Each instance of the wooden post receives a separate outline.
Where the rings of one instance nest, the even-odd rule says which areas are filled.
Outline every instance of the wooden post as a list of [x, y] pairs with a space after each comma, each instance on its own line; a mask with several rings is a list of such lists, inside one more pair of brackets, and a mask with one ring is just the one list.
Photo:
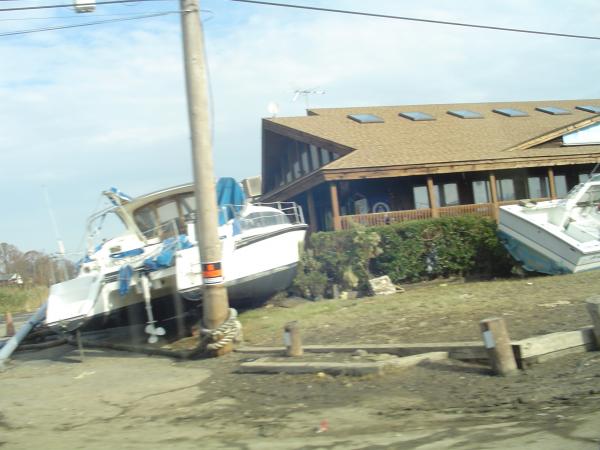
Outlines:
[[482, 332], [485, 347], [491, 362], [492, 369], [497, 375], [506, 376], [516, 374], [518, 370], [509, 335], [503, 318], [490, 318], [480, 321], [480, 328]]
[[427, 183], [428, 197], [432, 215], [433, 219], [439, 217], [439, 211], [436, 204], [436, 199], [433, 180], [431, 176], [427, 176]]
[[554, 172], [552, 167], [548, 167], [547, 171], [549, 184], [550, 192], [551, 199], [556, 199], [557, 197], [555, 183]]
[[334, 230], [337, 231], [341, 230], [341, 223], [339, 205], [337, 186], [335, 182], [331, 182], [329, 186], [330, 186], [330, 195], [331, 199], [332, 211]]
[[11, 337], [15, 335], [15, 328], [12, 313], [6, 311], [5, 316], [5, 320], [6, 332], [5, 336], [7, 337]]
[[307, 201], [310, 231], [315, 232], [318, 230], [318, 220], [315, 206], [313, 192], [308, 190], [307, 195]]
[[489, 175], [489, 179], [491, 199], [493, 207], [493, 217], [498, 223], [499, 217], [499, 206], [497, 192], [496, 183], [496, 179], [495, 174], [491, 173]]
[[591, 317], [593, 325], [596, 344], [596, 349], [600, 350], [600, 295], [596, 295], [591, 297], [586, 300], [586, 306], [589, 313]]
[[286, 348], [286, 355], [291, 357], [295, 357], [303, 355], [303, 351], [300, 334], [299, 326], [297, 321], [293, 321], [286, 324], [284, 328], [284, 344]]

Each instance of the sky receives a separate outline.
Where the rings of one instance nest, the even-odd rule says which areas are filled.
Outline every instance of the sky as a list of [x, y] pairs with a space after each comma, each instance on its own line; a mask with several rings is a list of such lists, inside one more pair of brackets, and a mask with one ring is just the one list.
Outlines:
[[[83, 240], [87, 216], [105, 204], [99, 193], [113, 185], [132, 196], [191, 181], [191, 153], [187, 113], [178, 2], [167, 0], [116, 5], [98, 5], [94, 13], [77, 14], [69, 8], [11, 12], [0, 11], [0, 241], [15, 245], [21, 250], [57, 251], [56, 239], [61, 238], [73, 260], [85, 250]], [[277, 103], [279, 116], [305, 115], [305, 108], [446, 103], [600, 98], [600, 41], [501, 32], [247, 4], [228, 0], [201, 0], [212, 104], [215, 177], [228, 176], [240, 179], [261, 174], [261, 118], [270, 116], [268, 104]], [[591, 0], [422, 0], [418, 2], [405, 0], [278, 0], [283, 3], [573, 34], [599, 35], [600, 1]], [[165, 16], [84, 27], [2, 37], [7, 32], [128, 17], [156, 12], [172, 12]], [[0, 8], [64, 3], [60, 1], [3, 1]], [[325, 92], [293, 99], [295, 90], [312, 90]]]

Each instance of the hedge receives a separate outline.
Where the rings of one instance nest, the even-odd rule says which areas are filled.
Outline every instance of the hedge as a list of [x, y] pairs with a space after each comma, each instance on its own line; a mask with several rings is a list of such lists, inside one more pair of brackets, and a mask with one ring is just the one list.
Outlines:
[[298, 293], [315, 297], [321, 296], [327, 287], [336, 284], [346, 290], [368, 290], [368, 278], [375, 276], [387, 275], [396, 283], [412, 282], [456, 275], [468, 277], [501, 277], [510, 275], [514, 263], [496, 236], [496, 224], [491, 220], [474, 216], [459, 216], [408, 222], [368, 228], [358, 226], [350, 230], [314, 233], [308, 238], [294, 285]]

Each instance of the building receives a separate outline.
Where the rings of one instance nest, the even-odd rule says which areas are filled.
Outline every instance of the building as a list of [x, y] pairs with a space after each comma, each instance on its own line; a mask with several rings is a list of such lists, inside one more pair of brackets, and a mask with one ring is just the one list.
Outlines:
[[264, 119], [262, 123], [262, 201], [295, 201], [302, 205], [313, 230], [345, 229], [353, 222], [371, 225], [468, 213], [497, 218], [499, 206], [526, 198], [535, 199], [561, 198], [571, 188], [586, 179], [600, 159], [600, 99], [578, 100], [338, 108], [307, 110], [307, 116]]
[[22, 275], [16, 274], [18, 273], [15, 273], [11, 274], [0, 274], [0, 286], [22, 286], [23, 284], [23, 280], [21, 276]]

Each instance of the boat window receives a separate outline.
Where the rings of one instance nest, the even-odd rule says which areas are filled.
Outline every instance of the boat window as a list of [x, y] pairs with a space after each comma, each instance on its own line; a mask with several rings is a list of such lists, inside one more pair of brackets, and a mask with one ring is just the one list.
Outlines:
[[95, 248], [96, 246], [116, 237], [118, 237], [128, 233], [125, 225], [120, 216], [113, 212], [109, 212], [98, 218], [90, 226], [92, 240], [91, 245]]
[[594, 185], [589, 187], [587, 191], [579, 198], [578, 204], [581, 203], [597, 204], [600, 203], [600, 186]]
[[290, 223], [288, 217], [283, 212], [276, 210], [271, 211], [263, 211], [251, 213], [241, 219], [240, 220], [241, 229], [246, 230], [254, 228], [258, 228], [276, 225], [285, 225]]
[[146, 238], [156, 237], [154, 231], [158, 227], [154, 210], [151, 206], [146, 206], [135, 211], [134, 216], [135, 223]]
[[195, 197], [192, 193], [191, 195], [187, 195], [180, 198], [180, 203], [182, 211], [184, 218], [185, 219], [189, 218], [192, 213], [196, 210]]
[[157, 211], [161, 234], [161, 240], [179, 233], [179, 230], [183, 231], [178, 208], [175, 199], [173, 199], [162, 203], [157, 207]]

